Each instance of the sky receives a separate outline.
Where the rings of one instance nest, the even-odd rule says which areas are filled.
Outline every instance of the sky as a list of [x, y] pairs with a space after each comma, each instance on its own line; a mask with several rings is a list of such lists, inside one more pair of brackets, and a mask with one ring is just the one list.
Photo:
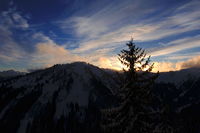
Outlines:
[[172, 71], [194, 67], [200, 67], [200, 0], [0, 0], [0, 70], [7, 70], [12, 69], [20, 71], [26, 71], [30, 69], [36, 69], [49, 67], [55, 64], [61, 64], [79, 61], [84, 61], [103, 68], [120, 69], [123, 67], [118, 60], [117, 55], [122, 49], [126, 49], [126, 43], [133, 37], [137, 46], [145, 49], [148, 55], [151, 55], [151, 60], [155, 65], [154, 71]]

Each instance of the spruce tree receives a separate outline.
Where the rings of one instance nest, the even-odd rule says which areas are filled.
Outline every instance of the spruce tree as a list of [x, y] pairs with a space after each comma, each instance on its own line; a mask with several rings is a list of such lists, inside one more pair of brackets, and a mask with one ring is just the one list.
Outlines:
[[119, 59], [124, 66], [123, 72], [124, 80], [121, 85], [120, 90], [118, 95], [120, 99], [119, 106], [108, 109], [103, 110], [103, 129], [105, 132], [114, 133], [149, 133], [153, 131], [152, 126], [153, 126], [152, 119], [151, 105], [152, 95], [151, 87], [155, 80], [157, 75], [150, 73], [153, 68], [153, 64], [150, 64], [150, 56], [147, 58], [146, 53], [142, 48], [137, 47], [134, 43], [132, 38], [126, 45], [128, 46], [128, 49], [123, 49], [120, 54], [118, 54]]

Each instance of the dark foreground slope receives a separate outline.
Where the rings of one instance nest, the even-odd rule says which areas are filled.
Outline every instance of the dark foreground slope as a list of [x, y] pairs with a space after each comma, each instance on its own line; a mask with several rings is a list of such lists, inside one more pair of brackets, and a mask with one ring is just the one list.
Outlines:
[[199, 133], [200, 131], [200, 69], [198, 68], [190, 68], [192, 69], [187, 69], [179, 71], [171, 72], [161, 73], [159, 78], [158, 78], [157, 82], [154, 86], [154, 94], [159, 100], [156, 101], [157, 105], [160, 105], [164, 107], [167, 111], [167, 118], [171, 123], [172, 127], [177, 130], [178, 133]]

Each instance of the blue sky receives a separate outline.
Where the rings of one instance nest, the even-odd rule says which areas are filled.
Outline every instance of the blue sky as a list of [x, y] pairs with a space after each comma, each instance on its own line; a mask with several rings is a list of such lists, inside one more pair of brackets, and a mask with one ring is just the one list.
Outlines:
[[85, 61], [100, 67], [118, 69], [122, 67], [117, 59], [117, 55], [121, 49], [126, 48], [125, 43], [133, 37], [137, 45], [147, 50], [147, 53], [152, 56], [152, 62], [155, 62], [155, 71], [168, 71], [200, 66], [200, 11], [199, 13], [200, 4], [200, 0], [112, 0], [0, 0], [0, 70], [4, 70], [13, 69], [23, 71], [51, 66], [58, 63], [68, 63], [76, 61]]

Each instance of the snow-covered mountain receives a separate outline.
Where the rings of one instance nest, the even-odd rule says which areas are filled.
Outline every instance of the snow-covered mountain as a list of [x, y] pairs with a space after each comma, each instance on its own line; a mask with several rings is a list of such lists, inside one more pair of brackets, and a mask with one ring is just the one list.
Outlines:
[[108, 73], [105, 72], [97, 67], [81, 62], [76, 62], [76, 63], [61, 65], [56, 65], [50, 68], [34, 72], [21, 77], [17, 77], [2, 83], [0, 83], [0, 131], [11, 132], [13, 133], [17, 131], [18, 133], [39, 132], [53, 132], [61, 130], [65, 132], [71, 131], [76, 132], [86, 132], [90, 130], [95, 130], [96, 126], [101, 115], [97, 115], [98, 113], [98, 108], [104, 108], [112, 104], [114, 99], [111, 92], [114, 88], [114, 82]]
[[[77, 62], [70, 64], [56, 65], [46, 69], [36, 71], [19, 76], [16, 76], [4, 81], [0, 81], [0, 132], [7, 133], [56, 133], [85, 133], [83, 132], [89, 133], [100, 132], [100, 122], [101, 116], [100, 109], [110, 107], [117, 104], [117, 101], [115, 95], [118, 87], [116, 77], [116, 71], [101, 69], [95, 66], [82, 62]], [[184, 70], [177, 72], [161, 73], [154, 87], [154, 95], [158, 98], [155, 102], [158, 107], [161, 105], [168, 105], [173, 113], [171, 115], [178, 120], [181, 116], [183, 123], [189, 119], [189, 122], [197, 124], [197, 128], [199, 126], [197, 122], [200, 118], [197, 117], [200, 110], [200, 80], [197, 73], [199, 69], [194, 69], [190, 70]], [[179, 82], [177, 87], [176, 82]]]
[[21, 72], [12, 70], [9, 70], [5, 71], [1, 71], [0, 74], [0, 81], [6, 79], [7, 79], [18, 76], [23, 75], [25, 75], [25, 72]]
[[160, 74], [157, 80], [155, 81], [159, 82], [172, 83], [176, 83], [174, 84], [179, 85], [183, 83], [183, 82], [188, 80], [189, 79], [195, 79], [200, 77], [200, 68], [188, 68], [190, 69], [185, 69], [178, 71], [162, 72]]
[[[179, 130], [178, 133], [188, 133], [192, 132], [196, 133], [200, 132], [200, 114], [199, 116], [200, 108], [200, 75], [198, 74], [198, 70], [200, 69], [188, 69], [176, 72], [174, 72], [164, 73], [164, 75], [160, 75], [162, 79], [154, 85], [154, 95], [158, 98], [154, 103], [157, 105], [161, 105], [168, 109], [168, 114], [167, 118], [169, 118], [171, 122], [171, 123], [174, 127], [175, 128]], [[170, 76], [171, 74], [171, 80], [170, 78], [169, 74]], [[166, 79], [165, 81], [165, 77], [166, 75]]]

